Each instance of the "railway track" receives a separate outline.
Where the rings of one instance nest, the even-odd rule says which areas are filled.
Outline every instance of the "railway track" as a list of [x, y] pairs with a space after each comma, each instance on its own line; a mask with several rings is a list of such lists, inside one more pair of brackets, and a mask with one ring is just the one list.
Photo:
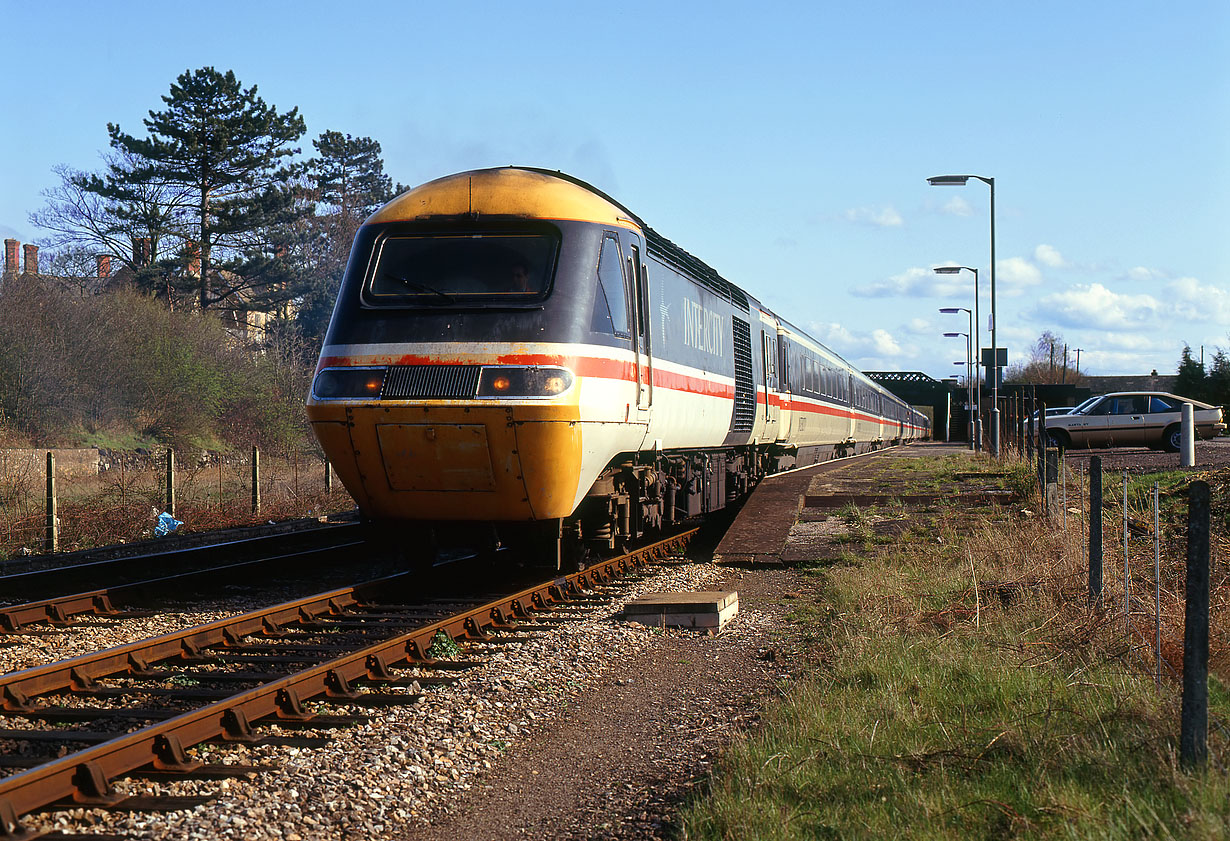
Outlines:
[[46, 622], [62, 626], [81, 614], [116, 615], [123, 601], [172, 588], [198, 587], [210, 579], [231, 581], [263, 579], [277, 564], [308, 564], [317, 559], [327, 559], [335, 553], [359, 546], [364, 542], [359, 524], [344, 524], [288, 534], [258, 537], [75, 564], [0, 576], [0, 634], [20, 631], [32, 624]]
[[213, 741], [246, 744], [287, 744], [288, 737], [262, 734], [263, 726], [325, 728], [353, 725], [363, 717], [322, 715], [311, 708], [321, 704], [367, 709], [413, 702], [425, 684], [449, 681], [448, 675], [400, 677], [395, 670], [407, 667], [447, 670], [474, 664], [438, 661], [431, 647], [440, 641], [496, 641], [496, 636], [528, 630], [534, 619], [559, 607], [592, 598], [585, 594], [682, 545], [695, 531], [684, 532], [580, 572], [490, 600], [463, 606], [394, 603], [399, 585], [414, 581], [411, 573], [331, 591], [173, 633], [0, 676], [0, 744], [7, 745], [0, 763], [11, 775], [0, 780], [0, 838], [36, 837], [20, 821], [30, 813], [48, 808], [91, 806], [155, 811], [190, 807], [200, 801], [122, 797], [110, 783], [125, 775], [182, 779], [254, 773], [252, 765], [212, 766], [189, 757], [191, 747]]

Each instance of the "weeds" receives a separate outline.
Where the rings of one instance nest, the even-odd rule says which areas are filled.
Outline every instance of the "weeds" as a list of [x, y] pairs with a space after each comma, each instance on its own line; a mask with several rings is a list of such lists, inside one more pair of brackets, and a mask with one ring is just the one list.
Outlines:
[[[1142, 636], [1124, 637], [1122, 613], [1086, 608], [1082, 523], [1076, 520], [1067, 532], [1046, 518], [1016, 514], [1006, 521], [946, 507], [934, 513], [929, 528], [904, 530], [892, 547], [866, 546], [860, 564], [824, 567], [825, 604], [795, 606], [790, 618], [804, 627], [803, 638], [824, 656], [810, 658], [818, 667], [766, 713], [762, 729], [726, 755], [706, 795], [682, 814], [682, 838], [1063, 838], [1224, 837], [1230, 830], [1230, 784], [1222, 770], [1186, 775], [1177, 765], [1178, 703], [1173, 684], [1159, 694], [1133, 651]], [[1002, 481], [1029, 496], [1037, 479], [1030, 464], [1007, 463]], [[1230, 719], [1228, 689], [1215, 676], [1210, 679], [1210, 716]], [[844, 510], [839, 515], [856, 538], [867, 525], [866, 515]], [[1214, 729], [1209, 745], [1212, 756], [1227, 756], [1227, 735]], [[1115, 525], [1108, 512], [1106, 558], [1113, 558]], [[1108, 562], [1107, 593], [1115, 587], [1113, 566]], [[1224, 633], [1212, 645], [1225, 649]]]

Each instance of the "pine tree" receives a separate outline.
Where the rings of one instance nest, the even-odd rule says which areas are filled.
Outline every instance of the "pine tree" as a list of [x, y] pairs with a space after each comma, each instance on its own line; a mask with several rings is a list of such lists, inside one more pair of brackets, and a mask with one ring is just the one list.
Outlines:
[[[301, 150], [293, 146], [306, 130], [297, 108], [281, 114], [258, 97], [256, 86], [244, 89], [231, 70], [223, 74], [209, 66], [180, 75], [164, 99], [165, 111], [151, 111], [144, 123], [149, 135], [143, 139], [124, 133], [118, 125], [108, 124], [112, 147], [140, 161], [118, 186], [152, 183], [169, 190], [190, 207], [180, 214], [183, 260], [199, 264], [199, 306], [212, 307], [242, 289], [268, 297], [288, 294], [271, 281], [270, 264], [277, 260], [265, 234], [275, 227], [289, 223], [302, 209], [290, 187], [296, 169], [289, 160]], [[215, 291], [213, 281], [222, 279], [219, 269], [232, 273]]]
[[1225, 351], [1219, 348], [1212, 358], [1211, 369], [1208, 374], [1208, 390], [1206, 399], [1213, 404], [1223, 406], [1230, 406], [1230, 360]]
[[301, 334], [312, 339], [322, 339], [344, 273], [353, 239], [364, 219], [395, 195], [391, 178], [385, 173], [380, 143], [368, 137], [357, 137], [330, 130], [312, 142], [319, 155], [308, 162], [307, 169], [310, 193], [316, 204], [316, 214], [312, 220], [315, 259], [310, 281], [297, 312], [297, 320]]
[[1203, 363], [1193, 358], [1190, 346], [1185, 345], [1178, 365], [1175, 391], [1180, 396], [1201, 400], [1205, 399], [1206, 385], [1206, 375]]
[[355, 138], [350, 135], [330, 130], [323, 133], [313, 144], [319, 155], [309, 164], [318, 194], [317, 201], [322, 205], [334, 208], [343, 216], [362, 219], [369, 215], [392, 196], [392, 180], [384, 171], [380, 143], [368, 137]]

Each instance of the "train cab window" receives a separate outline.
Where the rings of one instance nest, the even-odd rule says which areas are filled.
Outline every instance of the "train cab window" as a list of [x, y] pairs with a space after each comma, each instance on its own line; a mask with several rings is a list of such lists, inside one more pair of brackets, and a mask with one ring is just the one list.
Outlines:
[[614, 235], [609, 234], [604, 237], [597, 269], [597, 287], [591, 325], [593, 331], [611, 334], [624, 338], [630, 338], [630, 333], [624, 275], [618, 240]]
[[558, 237], [542, 233], [482, 232], [414, 234], [393, 232], [377, 241], [364, 293], [364, 303], [374, 306], [421, 306], [425, 307], [486, 305], [505, 302], [528, 303], [542, 297], [548, 290], [552, 279], [558, 247]]

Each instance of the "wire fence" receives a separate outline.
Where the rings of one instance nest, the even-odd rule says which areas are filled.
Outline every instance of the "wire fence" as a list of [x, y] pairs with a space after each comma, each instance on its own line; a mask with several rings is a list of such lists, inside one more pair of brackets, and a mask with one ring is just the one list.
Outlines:
[[202, 531], [317, 516], [353, 507], [353, 501], [333, 476], [321, 453], [308, 450], [264, 454], [255, 448], [245, 453], [198, 453], [188, 456], [168, 450], [0, 450], [0, 564], [12, 558], [59, 551], [73, 551], [149, 539], [174, 531]]
[[[1183, 686], [1182, 748], [1187, 751], [1192, 727], [1201, 731], [1195, 756], [1183, 755], [1184, 764], [1202, 764], [1206, 756], [1224, 772], [1224, 757], [1208, 753], [1205, 733], [1211, 729], [1230, 737], [1226, 722], [1209, 716], [1206, 724], [1188, 720], [1189, 715], [1207, 714], [1207, 677], [1210, 641], [1223, 653], [1228, 630], [1212, 620], [1224, 616], [1230, 597], [1230, 574], [1212, 559], [1218, 549], [1226, 549], [1226, 535], [1218, 534], [1210, 541], [1208, 484], [1174, 473], [1161, 480], [1125, 472], [1103, 473], [1098, 455], [1072, 465], [1065, 451], [1052, 448], [1038, 451], [1038, 488], [1045, 512], [1069, 543], [1077, 543], [1081, 565], [1088, 573], [1087, 597], [1089, 605], [1124, 642], [1128, 658], [1153, 676], [1159, 692]], [[1214, 667], [1225, 667], [1224, 653], [1215, 658]], [[1196, 543], [1204, 535], [1202, 560]], [[1192, 633], [1204, 638], [1193, 647]], [[1199, 699], [1188, 698], [1193, 690], [1203, 694]], [[1191, 604], [1203, 591], [1203, 604]], [[1048, 471], [1047, 459], [1055, 465]]]

